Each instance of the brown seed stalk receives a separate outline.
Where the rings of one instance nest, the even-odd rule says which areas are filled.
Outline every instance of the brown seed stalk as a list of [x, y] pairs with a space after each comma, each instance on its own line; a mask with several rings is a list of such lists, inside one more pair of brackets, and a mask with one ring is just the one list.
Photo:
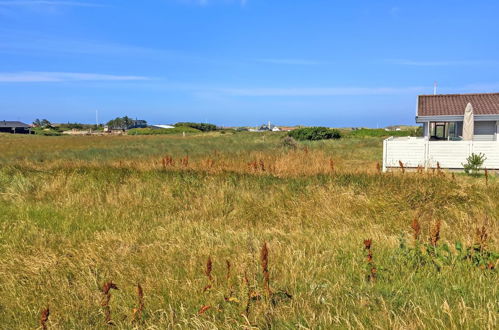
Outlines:
[[432, 228], [430, 234], [430, 241], [431, 245], [435, 247], [440, 239], [440, 235], [441, 223], [439, 219]]
[[413, 230], [413, 236], [415, 241], [418, 241], [420, 236], [421, 231], [421, 227], [419, 221], [417, 217], [415, 217], [412, 222], [411, 227]]
[[376, 170], [378, 174], [381, 174], [381, 169], [382, 171], [381, 166], [379, 162], [377, 162], [376, 165]]
[[211, 256], [209, 256], [206, 263], [205, 274], [206, 275], [208, 280], [208, 284], [205, 286], [203, 291], [206, 291], [212, 288], [213, 284], [212, 270], [213, 266]]
[[405, 168], [403, 162], [399, 160], [399, 165], [403, 174], [405, 173]]
[[48, 329], [47, 328], [47, 323], [49, 318], [50, 312], [48, 305], [46, 308], [41, 311], [40, 324], [41, 328], [44, 330]]
[[260, 170], [263, 172], [265, 172], [265, 164], [263, 160], [260, 160], [259, 162]]
[[268, 268], [269, 260], [269, 252], [268, 247], [266, 242], [263, 243], [260, 253], [260, 258], [262, 270], [264, 281], [264, 288], [266, 293], [269, 298], [271, 294], [270, 287], [270, 276]]
[[331, 172], [334, 172], [335, 170], [335, 166], [334, 161], [331, 157], [329, 160], [329, 164]]
[[111, 309], [109, 304], [111, 299], [111, 289], [119, 290], [118, 289], [117, 285], [111, 281], [104, 284], [102, 290], [104, 296], [101, 304], [104, 309], [105, 316], [105, 320], [106, 324], [110, 325], [114, 324], [113, 323], [111, 319]]
[[485, 179], [486, 185], [488, 185], [489, 180], [489, 176], [488, 169], [486, 168], [484, 169]]
[[364, 247], [366, 251], [367, 249], [367, 263], [369, 267], [370, 268], [369, 273], [367, 276], [367, 280], [370, 282], [375, 282], [376, 278], [377, 270], [374, 264], [373, 260], [373, 256], [371, 248], [372, 246], [372, 239], [367, 239], [365, 240], [364, 241]]

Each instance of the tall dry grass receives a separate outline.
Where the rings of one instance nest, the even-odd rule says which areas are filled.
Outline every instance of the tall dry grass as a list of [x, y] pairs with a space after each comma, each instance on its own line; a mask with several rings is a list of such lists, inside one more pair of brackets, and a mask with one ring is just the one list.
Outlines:
[[[211, 144], [200, 147], [203, 142], [196, 138], [167, 137], [168, 142], [154, 138], [95, 141], [103, 150], [90, 152], [88, 140], [51, 140], [56, 146], [53, 151], [42, 141], [34, 140], [46, 154], [41, 162], [24, 155], [21, 146], [29, 140], [10, 140], [0, 148], [19, 149], [19, 160], [13, 151], [0, 163], [0, 316], [2, 327], [12, 329], [42, 326], [40, 309], [50, 305], [44, 324], [49, 329], [86, 328], [107, 328], [110, 320], [119, 328], [395, 328], [494, 328], [497, 323], [498, 289], [497, 259], [490, 267], [476, 266], [473, 257], [498, 250], [499, 185], [490, 170], [487, 186], [483, 178], [427, 172], [379, 173], [377, 168], [379, 145], [372, 145], [372, 140], [357, 140], [307, 144], [307, 149], [283, 150], [275, 140], [265, 147], [254, 135], [240, 141], [215, 136]], [[434, 240], [436, 253], [417, 259], [400, 247], [404, 239], [428, 251]], [[123, 148], [123, 144], [144, 146], [144, 153], [137, 148], [138, 157], [122, 158], [107, 155]], [[473, 252], [468, 259], [457, 257], [456, 240]], [[101, 285], [111, 280], [121, 290], [112, 290], [112, 298], [104, 293]], [[437, 268], [434, 264], [447, 244], [450, 253]], [[82, 152], [70, 160], [72, 144], [79, 144]], [[360, 248], [365, 237], [372, 239], [369, 252]], [[163, 165], [164, 156], [170, 156], [174, 164]], [[374, 267], [375, 280], [365, 281]], [[148, 153], [155, 143], [161, 151]], [[188, 154], [189, 158], [186, 166], [179, 161]], [[262, 254], [264, 241], [268, 252]], [[365, 263], [369, 253], [372, 263]]]

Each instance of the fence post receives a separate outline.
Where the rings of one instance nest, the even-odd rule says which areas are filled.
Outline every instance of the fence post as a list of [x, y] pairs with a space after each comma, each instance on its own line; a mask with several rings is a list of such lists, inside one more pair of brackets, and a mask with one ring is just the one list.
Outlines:
[[428, 168], [429, 158], [429, 140], [424, 139], [424, 164], [425, 172]]
[[388, 147], [387, 140], [390, 138], [386, 138], [388, 139], [383, 140], [383, 159], [382, 168], [382, 172], [385, 173], [387, 169], [386, 165], [387, 159], [387, 145]]

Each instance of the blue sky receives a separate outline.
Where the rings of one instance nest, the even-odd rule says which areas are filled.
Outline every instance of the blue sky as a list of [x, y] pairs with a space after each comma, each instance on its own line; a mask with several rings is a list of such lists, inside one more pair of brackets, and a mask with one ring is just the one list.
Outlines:
[[152, 123], [173, 123], [179, 121], [207, 121], [222, 125], [256, 125], [270, 120], [280, 125], [377, 126], [414, 123], [416, 95], [433, 93], [433, 81], [438, 81], [438, 93], [499, 92], [499, 1], [463, 1], [311, 0], [76, 0], [59, 1], [0, 0], [0, 119], [30, 121], [43, 117], [55, 122], [95, 122], [96, 109], [101, 122], [123, 115], [145, 119]]

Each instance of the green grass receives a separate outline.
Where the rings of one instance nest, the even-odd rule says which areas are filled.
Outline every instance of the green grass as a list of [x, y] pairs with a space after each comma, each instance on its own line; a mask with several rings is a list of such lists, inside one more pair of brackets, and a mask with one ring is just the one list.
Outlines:
[[[263, 328], [493, 328], [497, 323], [499, 277], [496, 270], [484, 269], [459, 258], [448, 259], [439, 270], [431, 263], [439, 258], [428, 257], [429, 263], [419, 263], [398, 246], [402, 237], [412, 247], [411, 222], [416, 215], [421, 223], [423, 245], [436, 219], [442, 222], [440, 245], [449, 244], [454, 255], [454, 241], [470, 245], [475, 241], [475, 229], [485, 223], [489, 236], [487, 251], [498, 251], [499, 186], [493, 177], [487, 187], [481, 178], [391, 173], [382, 175], [375, 173], [375, 163], [381, 158], [381, 138], [346, 139], [302, 143], [299, 152], [288, 151], [280, 145], [283, 134], [211, 133], [188, 136], [80, 137], [0, 136], [0, 291], [0, 325], [6, 329], [36, 328], [42, 308], [50, 307], [49, 328], [105, 328], [100, 289], [106, 281], [113, 281], [120, 289], [112, 292], [111, 307], [113, 320], [118, 328], [240, 328], [253, 326]], [[245, 315], [247, 289], [243, 279], [246, 272], [252, 289], [264, 297], [259, 259], [260, 247], [267, 241], [270, 252], [270, 284], [273, 291], [290, 293], [293, 299], [283, 299], [274, 305], [265, 299], [252, 301], [249, 315]], [[373, 238], [373, 259], [378, 272], [376, 283], [365, 281], [368, 270], [362, 241], [368, 238]], [[135, 286], [139, 282], [144, 289], [145, 308], [142, 323], [132, 323], [132, 309], [138, 307]], [[245, 164], [252, 159], [262, 159], [277, 166], [276, 172], [253, 172]], [[167, 154], [177, 159], [189, 155], [189, 167], [178, 165], [165, 169], [156, 164]], [[301, 162], [303, 157], [312, 162], [333, 159], [339, 168], [334, 172], [310, 170], [316, 164]], [[212, 290], [202, 292], [208, 282], [203, 270], [208, 256], [212, 256], [214, 283]], [[229, 294], [225, 265], [227, 258], [233, 264], [230, 285], [234, 302], [224, 301]], [[203, 169], [205, 159], [215, 159], [220, 167], [215, 170]], [[214, 306], [201, 315], [197, 312], [205, 305]], [[286, 157], [295, 162], [278, 165]]]

